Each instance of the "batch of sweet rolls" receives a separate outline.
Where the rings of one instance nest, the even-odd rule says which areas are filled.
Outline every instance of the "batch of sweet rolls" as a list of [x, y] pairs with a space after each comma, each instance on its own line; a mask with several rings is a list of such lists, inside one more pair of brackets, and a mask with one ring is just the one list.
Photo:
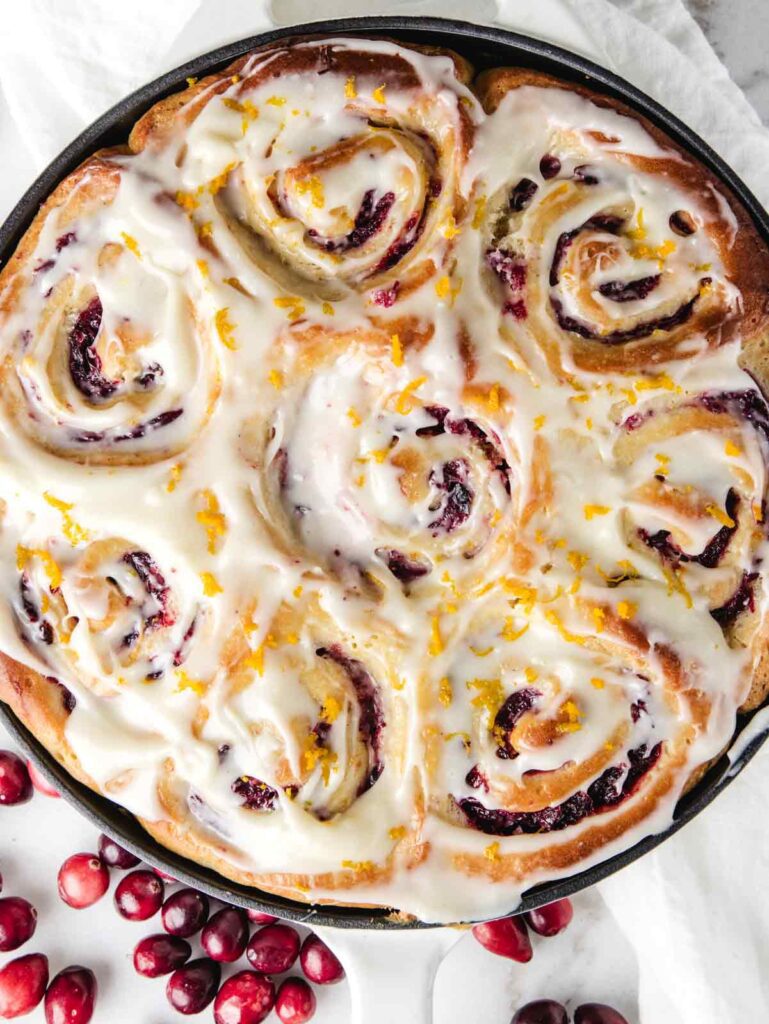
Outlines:
[[695, 160], [616, 101], [527, 69], [474, 72], [458, 55], [378, 39], [302, 40], [251, 54], [155, 105], [134, 127], [128, 145], [95, 153], [52, 193], [0, 275], [1, 696], [74, 776], [133, 812], [162, 844], [237, 881], [305, 902], [382, 906], [430, 921], [460, 921], [508, 913], [531, 884], [579, 870], [667, 826], [680, 795], [731, 740], [738, 710], [757, 706], [767, 690], [763, 520], [769, 416], [761, 391], [768, 342], [769, 255], [745, 211]]

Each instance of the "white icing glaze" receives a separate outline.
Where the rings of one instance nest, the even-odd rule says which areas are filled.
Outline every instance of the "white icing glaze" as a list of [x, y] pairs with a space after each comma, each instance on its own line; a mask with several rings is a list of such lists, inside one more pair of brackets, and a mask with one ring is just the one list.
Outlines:
[[[688, 358], [657, 364], [653, 373], [592, 375], [576, 366], [564, 345], [559, 380], [526, 325], [503, 312], [484, 261], [490, 235], [476, 204], [529, 177], [543, 200], [581, 165], [597, 166], [602, 176], [547, 232], [537, 259], [549, 268], [559, 238], [608, 208], [626, 207], [649, 252], [622, 248], [589, 279], [591, 296], [608, 322], [645, 320], [698, 289], [704, 266], [732, 304], [740, 299], [706, 230], [670, 242], [669, 217], [692, 201], [681, 189], [622, 160], [623, 153], [675, 160], [634, 121], [563, 90], [517, 89], [488, 117], [453, 76], [449, 58], [404, 52], [414, 66], [430, 103], [418, 108], [413, 91], [351, 89], [340, 75], [283, 75], [244, 94], [239, 82], [209, 102], [184, 134], [135, 156], [113, 158], [121, 177], [113, 201], [73, 226], [76, 237], [32, 283], [2, 326], [2, 339], [37, 418], [23, 430], [5, 406], [0, 416], [0, 489], [6, 505], [0, 542], [0, 647], [14, 658], [64, 682], [78, 700], [65, 732], [85, 771], [116, 801], [151, 820], [163, 816], [156, 788], [169, 758], [196, 821], [226, 842], [233, 865], [258, 872], [319, 873], [386, 859], [395, 845], [389, 830], [410, 825], [417, 791], [428, 799], [420, 836], [431, 845], [424, 863], [383, 883], [350, 889], [351, 899], [395, 906], [429, 920], [448, 921], [507, 912], [538, 874], [517, 886], [455, 875], [452, 854], [487, 852], [492, 838], [445, 815], [446, 797], [480, 796], [464, 780], [473, 765], [507, 785], [587, 759], [629, 721], [629, 706], [642, 699], [647, 708], [632, 727], [632, 747], [648, 749], [675, 734], [688, 710], [663, 696], [663, 669], [651, 651], [644, 679], [620, 639], [604, 654], [573, 638], [601, 634], [582, 604], [624, 608], [653, 641], [677, 651], [686, 674], [712, 702], [708, 728], [695, 736], [686, 771], [715, 755], [729, 738], [750, 672], [747, 653], [729, 648], [710, 611], [713, 581], [722, 580], [728, 599], [749, 554], [747, 538], [735, 535], [734, 564], [682, 567], [677, 590], [655, 552], [634, 540], [638, 529], [671, 531], [685, 552], [702, 551], [723, 521], [674, 510], [639, 493], [663, 469], [667, 484], [722, 511], [734, 486], [760, 505], [766, 485], [762, 446], [754, 429], [692, 430], [655, 441], [628, 462], [617, 455], [625, 418], [702, 394], [750, 389], [753, 381], [738, 368], [739, 339], [711, 350], [697, 334], [686, 341]], [[316, 325], [353, 334], [389, 312], [373, 305], [365, 282], [426, 201], [432, 173], [419, 127], [440, 141], [455, 130], [462, 104], [477, 131], [467, 166], [438, 159], [444, 197], [456, 189], [470, 211], [456, 238], [431, 214], [416, 245], [438, 268], [392, 311], [433, 325], [432, 337], [401, 352], [358, 340], [304, 371], [299, 327]], [[106, 365], [122, 324], [141, 332], [140, 365], [163, 367], [139, 411], [126, 405], [124, 384], [105, 404], [87, 400], [55, 361], [76, 316], [43, 318], [47, 290], [69, 280], [77, 296], [98, 294], [104, 310], [97, 346]], [[382, 694], [382, 775], [364, 791], [353, 764], [365, 708], [345, 698], [329, 727], [324, 756], [307, 768], [307, 729], [325, 712], [303, 675], [318, 670], [318, 649], [336, 645], [364, 665]], [[503, 700], [527, 685], [539, 688], [538, 720], [556, 726], [550, 743], [522, 738], [515, 758], [500, 760], [493, 716]], [[174, 421], [120, 443], [145, 464], [104, 466], [74, 463], [67, 431], [119, 431], [179, 408]], [[52, 566], [39, 552], [52, 555], [66, 608], [52, 644], [43, 643], [19, 592], [19, 568], [43, 619]], [[349, 253], [315, 245], [308, 229], [336, 243], [351, 231], [361, 206], [394, 196], [381, 231]], [[666, 825], [687, 771], [652, 816], [582, 862], [581, 868]], [[310, 182], [291, 169], [344, 140], [363, 138], [357, 151]], [[619, 306], [597, 289], [611, 280], [660, 274], [654, 293]], [[589, 830], [589, 817], [559, 833], [499, 837], [498, 855], [528, 851]], [[261, 780], [277, 792], [272, 814], [247, 809], [231, 784], [243, 775]], [[246, 681], [235, 686], [225, 645], [243, 622], [252, 659]], [[381, 551], [398, 550], [430, 571], [403, 587]], [[581, 318], [583, 298], [565, 275], [552, 289], [567, 315]], [[471, 490], [470, 509], [453, 532], [437, 526], [450, 500]], [[537, 504], [536, 458], [551, 467], [553, 516]], [[420, 494], [404, 491], [404, 449], [424, 459]], [[274, 618], [285, 607], [299, 609], [297, 634], [275, 645]], [[468, 395], [459, 327], [474, 345], [476, 395]], [[148, 591], [136, 569], [136, 552], [148, 552], [163, 587]], [[46, 261], [57, 248], [52, 217], [41, 232], [34, 260]], [[97, 567], [83, 564], [94, 543], [122, 538]], [[545, 182], [537, 167], [546, 152], [560, 157], [562, 174]], [[508, 466], [500, 473], [471, 433], [478, 428]], [[215, 255], [201, 245], [189, 217], [168, 195], [175, 195], [218, 248]], [[254, 420], [266, 439], [255, 458], [243, 437]], [[428, 730], [442, 739], [434, 771], [426, 753]], [[430, 435], [436, 408], [448, 410], [449, 429]], [[375, 55], [395, 51], [389, 42], [354, 42]], [[257, 252], [244, 243], [244, 224], [265, 240]], [[103, 245], [122, 241], [115, 260], [97, 261]], [[606, 585], [630, 561], [639, 577]], [[295, 800], [284, 791], [286, 773], [302, 782]], [[531, 556], [525, 572], [514, 563], [519, 542]], [[526, 235], [534, 205], [507, 240]], [[387, 122], [372, 132], [367, 122], [381, 106]], [[285, 520], [276, 533], [275, 502]]]

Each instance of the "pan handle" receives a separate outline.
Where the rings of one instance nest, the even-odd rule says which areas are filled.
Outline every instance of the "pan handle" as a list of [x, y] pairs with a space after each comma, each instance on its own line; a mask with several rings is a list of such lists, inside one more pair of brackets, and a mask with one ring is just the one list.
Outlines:
[[315, 930], [332, 949], [343, 963], [349, 981], [352, 1007], [351, 1024], [433, 1024], [433, 987], [439, 965], [453, 946], [464, 934], [463, 930], [444, 928], [405, 931], [345, 929], [316, 927]]

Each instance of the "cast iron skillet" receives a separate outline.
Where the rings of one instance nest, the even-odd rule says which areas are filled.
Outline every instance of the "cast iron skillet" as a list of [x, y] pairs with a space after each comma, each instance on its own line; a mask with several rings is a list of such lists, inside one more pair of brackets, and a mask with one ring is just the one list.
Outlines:
[[[769, 215], [735, 173], [692, 130], [628, 82], [584, 58], [540, 40], [496, 28], [443, 19], [412, 17], [367, 17], [313, 23], [263, 33], [220, 48], [196, 58], [137, 90], [95, 121], [48, 166], [20, 200], [0, 230], [0, 266], [9, 259], [40, 206], [57, 184], [87, 156], [99, 148], [125, 142], [135, 121], [158, 100], [185, 87], [187, 76], [200, 77], [221, 69], [254, 48], [300, 35], [337, 36], [385, 35], [406, 42], [425, 43], [454, 49], [468, 58], [477, 69], [509, 65], [528, 67], [589, 86], [597, 91], [620, 100], [649, 119], [695, 156], [732, 190], [746, 208], [764, 240], [769, 244]], [[312, 924], [351, 928], [393, 929], [428, 926], [418, 922], [406, 924], [391, 920], [385, 910], [308, 906], [241, 885], [168, 850], [152, 839], [129, 813], [72, 778], [18, 720], [6, 705], [0, 703], [0, 719], [25, 753], [41, 766], [43, 773], [84, 816], [144, 860], [182, 881], [226, 902]], [[664, 832], [648, 837], [631, 848], [573, 876], [539, 885], [526, 892], [519, 907], [510, 907], [510, 912], [528, 910], [574, 893], [597, 882], [642, 856], [681, 828], [713, 800], [743, 768], [766, 739], [765, 729], [741, 745], [731, 763], [725, 754], [678, 804], [673, 822]], [[751, 719], [751, 715], [740, 715], [732, 745]]]

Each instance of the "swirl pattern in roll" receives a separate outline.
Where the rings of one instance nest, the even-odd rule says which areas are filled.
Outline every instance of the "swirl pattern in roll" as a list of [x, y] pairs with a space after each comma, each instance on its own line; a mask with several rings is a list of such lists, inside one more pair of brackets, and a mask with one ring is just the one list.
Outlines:
[[731, 741], [738, 711], [758, 707], [768, 691], [766, 606], [767, 372], [769, 258], [765, 242], [730, 191], [658, 129], [612, 99], [527, 70], [474, 71], [460, 56], [384, 40], [301, 40], [257, 52], [159, 102], [134, 126], [127, 147], [96, 153], [53, 191], [0, 275], [0, 582], [0, 694], [73, 775], [135, 814], [160, 843], [239, 882], [301, 901], [385, 907], [430, 921], [461, 921], [509, 913], [527, 887], [589, 867], [667, 825], [678, 800]]

